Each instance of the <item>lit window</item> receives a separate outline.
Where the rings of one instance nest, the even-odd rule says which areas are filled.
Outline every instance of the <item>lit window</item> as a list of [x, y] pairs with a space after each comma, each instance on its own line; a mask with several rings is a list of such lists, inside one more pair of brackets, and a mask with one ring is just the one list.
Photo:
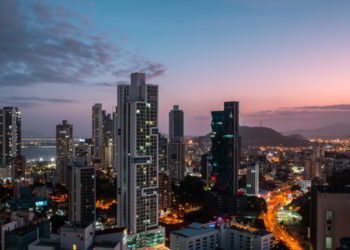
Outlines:
[[332, 238], [330, 237], [326, 237], [326, 249], [332, 249]]

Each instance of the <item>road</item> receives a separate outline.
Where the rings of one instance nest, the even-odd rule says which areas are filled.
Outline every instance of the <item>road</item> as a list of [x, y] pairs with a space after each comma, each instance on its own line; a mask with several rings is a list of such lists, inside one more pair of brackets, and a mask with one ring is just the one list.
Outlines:
[[290, 186], [286, 186], [275, 191], [271, 193], [269, 198], [267, 201], [267, 211], [262, 217], [264, 221], [265, 225], [268, 230], [274, 234], [275, 238], [282, 241], [286, 244], [289, 249], [294, 250], [304, 250], [300, 243], [279, 224], [277, 220], [277, 213], [280, 208], [288, 204], [289, 202], [288, 198], [288, 194], [290, 194]]

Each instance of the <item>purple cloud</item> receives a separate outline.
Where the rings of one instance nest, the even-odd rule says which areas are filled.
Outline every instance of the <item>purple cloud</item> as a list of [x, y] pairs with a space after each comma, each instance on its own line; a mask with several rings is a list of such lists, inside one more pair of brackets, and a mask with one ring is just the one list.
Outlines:
[[[52, 6], [43, 1], [33, 2], [14, 0], [2, 0], [0, 4], [0, 68], [0, 86], [25, 86], [44, 83], [53, 84], [91, 84], [91, 79], [98, 76], [113, 74], [119, 76], [116, 72], [128, 70], [128, 74], [135, 69], [146, 72], [150, 78], [163, 75], [166, 69], [163, 65], [149, 61], [139, 56], [134, 56], [130, 59], [129, 53], [121, 53], [122, 49], [111, 40], [107, 35], [97, 34], [87, 26], [84, 18], [60, 6]], [[126, 65], [122, 69], [117, 65]]]

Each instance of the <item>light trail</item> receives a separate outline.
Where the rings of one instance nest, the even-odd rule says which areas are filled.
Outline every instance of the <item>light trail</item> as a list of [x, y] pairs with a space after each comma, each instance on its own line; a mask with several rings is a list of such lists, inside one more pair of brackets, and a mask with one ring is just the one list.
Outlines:
[[277, 217], [277, 213], [279, 209], [289, 203], [288, 197], [290, 186], [287, 186], [271, 193], [267, 203], [267, 211], [262, 217], [264, 221], [266, 228], [274, 234], [275, 238], [285, 243], [289, 249], [294, 250], [303, 250], [303, 248], [299, 241], [296, 239], [286, 230], [278, 223]]

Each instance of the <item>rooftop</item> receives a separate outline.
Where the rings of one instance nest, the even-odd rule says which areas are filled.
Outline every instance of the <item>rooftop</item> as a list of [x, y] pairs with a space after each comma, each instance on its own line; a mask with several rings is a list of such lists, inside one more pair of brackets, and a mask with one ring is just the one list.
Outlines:
[[218, 230], [215, 228], [205, 228], [201, 227], [203, 228], [187, 228], [179, 230], [172, 232], [172, 234], [178, 235], [184, 237], [192, 237], [199, 236], [203, 234], [205, 234], [216, 231]]

